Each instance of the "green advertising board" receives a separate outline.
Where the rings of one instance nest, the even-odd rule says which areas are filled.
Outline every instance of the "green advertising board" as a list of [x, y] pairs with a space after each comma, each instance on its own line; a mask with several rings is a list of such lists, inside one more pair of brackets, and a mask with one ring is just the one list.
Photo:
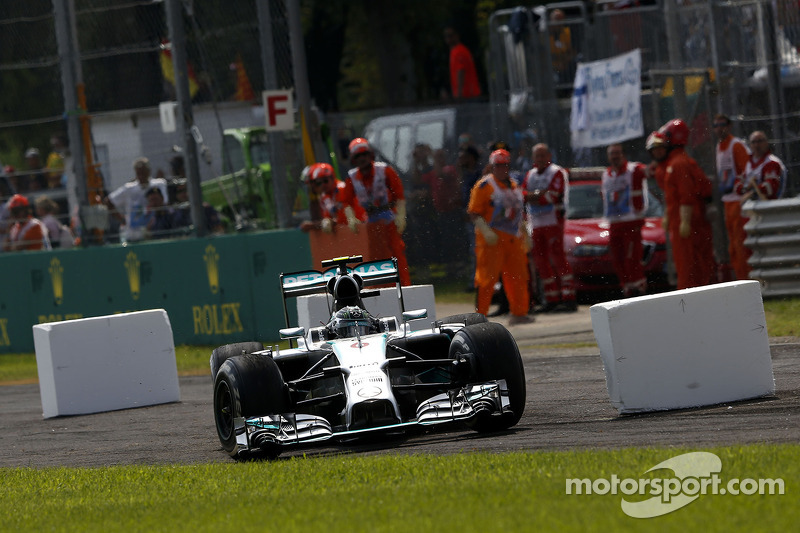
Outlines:
[[0, 296], [0, 353], [32, 352], [33, 348], [32, 326], [36, 324], [160, 308], [167, 310], [176, 344], [203, 344], [216, 345], [249, 340], [275, 340], [284, 322], [279, 280], [279, 273], [311, 268], [312, 259], [307, 235], [297, 230], [278, 230], [192, 239], [169, 240], [45, 252], [0, 253], [0, 275], [4, 281]]

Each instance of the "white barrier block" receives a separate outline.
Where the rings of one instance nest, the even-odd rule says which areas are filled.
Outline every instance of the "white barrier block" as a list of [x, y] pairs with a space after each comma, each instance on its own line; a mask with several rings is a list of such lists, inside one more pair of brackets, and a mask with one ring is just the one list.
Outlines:
[[129, 313], [34, 325], [33, 333], [44, 417], [85, 414], [180, 401], [175, 352], [171, 326], [165, 309]]
[[746, 399], [773, 394], [775, 389], [766, 323], [759, 283], [749, 280], [707, 286], [593, 305], [590, 309], [592, 324], [605, 369], [607, 385], [611, 402], [621, 413], [686, 408]]
[[[405, 311], [409, 311], [423, 308], [428, 310], [428, 318], [409, 322], [412, 331], [429, 328], [432, 321], [436, 320], [434, 289], [432, 285], [415, 285], [402, 287]], [[332, 303], [332, 297], [320, 294], [297, 297], [298, 325], [306, 328], [319, 326], [327, 323], [330, 319], [329, 302]], [[364, 306], [373, 316], [380, 317], [396, 316], [399, 325], [403, 322], [396, 288], [377, 288], [381, 295], [363, 299]]]

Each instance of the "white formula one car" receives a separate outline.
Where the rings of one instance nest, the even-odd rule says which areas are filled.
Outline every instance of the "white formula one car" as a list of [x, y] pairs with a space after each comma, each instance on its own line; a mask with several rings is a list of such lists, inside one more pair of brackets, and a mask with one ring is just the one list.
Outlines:
[[[265, 348], [257, 342], [231, 344], [214, 349], [210, 362], [214, 386], [214, 411], [217, 433], [225, 451], [234, 457], [260, 456], [276, 457], [283, 449], [332, 439], [342, 441], [373, 432], [391, 432], [405, 428], [461, 421], [478, 432], [503, 431], [519, 422], [527, 398], [523, 366], [516, 341], [502, 324], [487, 322], [485, 316], [476, 313], [451, 316], [432, 322], [431, 327], [412, 332], [408, 322], [427, 318], [427, 309], [405, 311], [395, 259], [363, 263], [360, 255], [323, 261], [324, 272], [306, 271], [280, 275], [287, 328], [279, 330], [281, 337], [290, 339], [290, 349]], [[311, 294], [328, 294], [331, 317], [327, 324], [314, 328], [289, 327], [286, 299]], [[372, 317], [362, 302], [381, 293], [362, 289], [389, 284], [396, 286], [403, 323], [395, 317]], [[352, 270], [347, 264], [359, 264]]]

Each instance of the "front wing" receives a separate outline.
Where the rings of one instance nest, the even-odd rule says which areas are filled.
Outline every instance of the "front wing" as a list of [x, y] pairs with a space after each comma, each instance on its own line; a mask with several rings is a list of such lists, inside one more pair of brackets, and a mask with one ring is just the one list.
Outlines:
[[477, 384], [472, 384], [437, 395], [421, 403], [417, 408], [415, 420], [409, 422], [379, 426], [355, 430], [335, 431], [327, 419], [314, 415], [290, 413], [248, 418], [235, 418], [234, 425], [239, 453], [271, 446], [296, 446], [340, 438], [354, 437], [368, 433], [395, 430], [418, 425], [431, 425], [468, 420], [482, 413], [500, 415], [509, 410], [510, 403], [507, 385], [504, 379]]

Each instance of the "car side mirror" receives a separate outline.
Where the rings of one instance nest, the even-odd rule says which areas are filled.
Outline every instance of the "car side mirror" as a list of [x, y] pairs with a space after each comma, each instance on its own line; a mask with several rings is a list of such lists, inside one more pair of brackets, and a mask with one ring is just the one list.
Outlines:
[[279, 332], [281, 338], [284, 339], [303, 337], [305, 336], [305, 327], [295, 327], [293, 328], [288, 328], [280, 329]]
[[404, 322], [426, 318], [427, 318], [427, 309], [418, 309], [416, 310], [406, 311], [402, 313], [402, 317]]

